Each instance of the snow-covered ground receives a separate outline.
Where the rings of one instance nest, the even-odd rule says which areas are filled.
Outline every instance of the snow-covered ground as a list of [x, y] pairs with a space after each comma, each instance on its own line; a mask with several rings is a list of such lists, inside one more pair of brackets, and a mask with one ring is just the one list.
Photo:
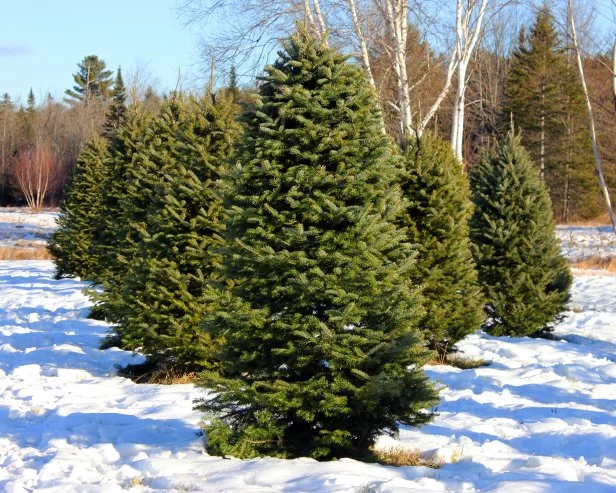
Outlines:
[[611, 257], [616, 256], [616, 236], [610, 226], [557, 226], [556, 233], [561, 241], [563, 254], [570, 260], [581, 260], [592, 256], [607, 257]]
[[455, 492], [616, 492], [616, 276], [593, 272], [576, 271], [570, 312], [556, 331], [563, 341], [496, 338], [478, 332], [458, 345], [465, 356], [487, 359], [492, 365], [472, 370], [430, 365], [426, 372], [443, 386], [438, 418], [422, 429], [403, 429], [398, 440], [382, 437], [379, 447], [409, 447], [443, 465], [437, 469], [422, 467], [388, 467], [345, 459], [322, 464], [309, 459], [286, 461], [267, 458], [244, 461], [207, 456], [199, 427], [200, 414], [192, 410], [193, 400], [207, 394], [191, 385], [138, 385], [116, 375], [115, 368], [140, 358], [116, 349], [101, 351], [97, 347], [108, 326], [85, 318], [90, 301], [80, 292], [84, 284], [74, 280], [54, 280], [51, 261], [0, 261], [0, 492], [167, 492], [188, 491], [219, 492], [346, 492], [350, 493]]
[[23, 208], [0, 208], [0, 247], [14, 246], [24, 248], [40, 247], [45, 245], [49, 236], [55, 228], [58, 212], [50, 211], [31, 212], [27, 209]]

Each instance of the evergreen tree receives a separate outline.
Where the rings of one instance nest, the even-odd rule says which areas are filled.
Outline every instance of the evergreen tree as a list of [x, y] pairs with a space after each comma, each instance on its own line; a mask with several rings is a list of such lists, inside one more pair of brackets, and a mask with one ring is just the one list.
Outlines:
[[113, 139], [118, 129], [124, 122], [126, 118], [127, 109], [126, 106], [126, 91], [121, 72], [121, 68], [118, 68], [117, 74], [111, 94], [111, 102], [106, 113], [106, 120], [103, 127], [103, 136], [109, 140]]
[[14, 107], [14, 104], [9, 94], [5, 92], [0, 100], [0, 111], [13, 111]]
[[76, 106], [81, 105], [88, 106], [92, 100], [106, 101], [109, 97], [110, 89], [113, 82], [112, 77], [113, 71], [107, 70], [105, 62], [95, 55], [90, 55], [85, 57], [78, 65], [79, 71], [73, 75], [75, 83], [72, 89], [65, 90], [65, 93], [68, 97], [64, 100], [72, 106]]
[[407, 228], [408, 241], [419, 246], [414, 282], [423, 286], [424, 303], [426, 314], [420, 325], [429, 345], [441, 353], [451, 350], [454, 343], [480, 328], [483, 318], [483, 308], [481, 291], [477, 283], [477, 273], [471, 251], [468, 222], [472, 213], [472, 205], [467, 177], [448, 144], [434, 136], [426, 134], [404, 154], [406, 172], [401, 182], [401, 187], [406, 199], [405, 209], [401, 219], [401, 226]]
[[[96, 260], [93, 269], [93, 280], [105, 287], [121, 283], [133, 257], [135, 249], [128, 234], [127, 224], [123, 215], [123, 203], [127, 198], [130, 175], [130, 170], [135, 164], [136, 156], [145, 152], [152, 137], [149, 127], [152, 117], [141, 109], [138, 104], [129, 109], [125, 122], [119, 128], [109, 148], [110, 157], [102, 185], [102, 203], [97, 215], [93, 243], [93, 252]], [[96, 308], [99, 316], [113, 320], [113, 313], [106, 313], [99, 304]], [[151, 198], [141, 194], [141, 199], [145, 205]]]
[[32, 88], [30, 88], [30, 90], [28, 94], [27, 103], [27, 109], [30, 113], [31, 112], [35, 111], [36, 101]]
[[470, 174], [473, 201], [476, 207], [471, 222], [471, 233], [480, 282], [487, 301], [488, 320], [484, 328], [492, 335], [524, 336], [548, 331], [568, 300], [571, 276], [564, 260], [560, 253], [560, 244], [555, 235], [549, 196], [528, 154], [521, 145], [519, 137], [510, 132], [505, 140], [500, 143], [493, 157], [484, 157], [481, 163], [473, 167]]
[[209, 453], [249, 457], [263, 454], [287, 457], [310, 456], [321, 459], [364, 454], [381, 432], [396, 433], [400, 424], [419, 425], [432, 419], [426, 408], [436, 403], [436, 392], [421, 370], [430, 353], [418, 345], [417, 324], [422, 314], [418, 289], [408, 279], [414, 263], [413, 252], [393, 222], [401, 207], [400, 191], [392, 186], [401, 171], [388, 139], [381, 133], [377, 98], [358, 67], [345, 62], [345, 58], [302, 30], [286, 42], [276, 65], [267, 67], [256, 106], [245, 118], [247, 127], [226, 195], [228, 220], [227, 241], [223, 250], [222, 283], [229, 285], [219, 311], [204, 323], [214, 336], [225, 336], [219, 355], [223, 373], [204, 372], [202, 384], [217, 391], [214, 399], [202, 403], [202, 409], [224, 415], [207, 427]]
[[101, 188], [105, 172], [105, 161], [108, 155], [107, 143], [102, 139], [97, 138], [84, 144], [74, 168], [70, 183], [60, 207], [60, 215], [58, 219], [58, 227], [51, 236], [48, 245], [48, 250], [54, 258], [56, 266], [56, 278], [69, 277], [79, 277], [83, 279], [91, 279], [96, 261], [92, 248], [93, 240], [97, 217], [101, 207]]
[[238, 100], [240, 95], [240, 90], [237, 81], [237, 75], [235, 66], [232, 66], [230, 70], [229, 79], [229, 84], [227, 90], [227, 92], [231, 95], [234, 100]]
[[[151, 131], [155, 137], [144, 155], [137, 156], [135, 165], [129, 169], [129, 190], [123, 204], [123, 218], [134, 231], [136, 252], [117, 292], [107, 293], [107, 302], [117, 315], [116, 331], [122, 347], [132, 349], [140, 346], [148, 358], [147, 368], [160, 371], [190, 372], [212, 367], [212, 342], [200, 326], [203, 314], [212, 307], [204, 297], [205, 288], [214, 268], [220, 265], [220, 248], [224, 227], [221, 218], [223, 207], [215, 186], [220, 176], [227, 168], [233, 140], [239, 132], [236, 107], [229, 98], [219, 97], [215, 104], [176, 95], [163, 104], [160, 115], [153, 121]], [[134, 203], [134, 197], [147, 196], [148, 203]]]
[[558, 35], [554, 19], [548, 7], [544, 6], [538, 13], [529, 35], [521, 33], [519, 46], [513, 55], [506, 81], [502, 123], [503, 128], [510, 128], [512, 118], [517, 128], [521, 129], [523, 143], [540, 170], [542, 178], [548, 187], [556, 215], [566, 223], [574, 213], [582, 217], [591, 217], [599, 212], [598, 193], [591, 185], [594, 175], [590, 139], [584, 118], [585, 104], [578, 76]]

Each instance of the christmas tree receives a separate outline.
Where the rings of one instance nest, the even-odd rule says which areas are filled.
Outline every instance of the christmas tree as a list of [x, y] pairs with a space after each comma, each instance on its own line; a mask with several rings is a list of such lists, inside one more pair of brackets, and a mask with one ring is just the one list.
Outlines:
[[83, 279], [91, 279], [97, 264], [96, 255], [93, 248], [95, 230], [102, 203], [102, 193], [101, 186], [105, 175], [106, 161], [108, 157], [107, 141], [100, 138], [96, 138], [84, 145], [77, 160], [68, 188], [60, 207], [60, 214], [57, 221], [58, 227], [51, 236], [48, 245], [48, 250], [54, 258], [57, 278], [66, 277], [79, 277]]
[[555, 235], [549, 196], [536, 168], [520, 143], [520, 139], [511, 132], [499, 145], [494, 155], [483, 159], [481, 163], [473, 167], [470, 174], [473, 201], [476, 207], [471, 223], [471, 234], [480, 282], [487, 302], [488, 318], [485, 327], [489, 334], [515, 336], [532, 335], [548, 331], [569, 298], [571, 276], [560, 251], [560, 244]]
[[[201, 101], [176, 95], [163, 104], [160, 115], [152, 122], [151, 132], [155, 137], [146, 154], [138, 157], [128, 172], [128, 193], [123, 205], [123, 217], [134, 241], [136, 250], [121, 284], [110, 286], [104, 298], [110, 311], [115, 313], [117, 324], [116, 331], [123, 347], [130, 349], [140, 348], [148, 357], [147, 368], [156, 371], [190, 372], [212, 367], [211, 339], [199, 326], [204, 313], [213, 308], [203, 296], [213, 270], [220, 262], [220, 248], [224, 227], [222, 220], [223, 209], [216, 184], [227, 168], [233, 142], [240, 129], [236, 120], [237, 108], [228, 97], [219, 96], [214, 104], [208, 98]], [[145, 204], [140, 197], [148, 197]]]
[[408, 242], [418, 245], [418, 255], [414, 278], [415, 283], [423, 285], [424, 305], [427, 312], [421, 323], [422, 331], [431, 348], [438, 350], [441, 354], [453, 349], [453, 344], [468, 334], [479, 329], [483, 320], [483, 301], [477, 281], [477, 273], [472, 255], [468, 224], [472, 211], [468, 179], [448, 144], [429, 134], [425, 134], [406, 150], [404, 157], [406, 172], [401, 181], [401, 186], [406, 202], [400, 225], [406, 228]]
[[205, 327], [215, 336], [225, 336], [219, 355], [222, 372], [204, 372], [202, 384], [215, 391], [215, 398], [202, 403], [202, 409], [219, 416], [207, 428], [209, 453], [249, 458], [263, 454], [284, 457], [310, 456], [321, 459], [350, 455], [363, 456], [381, 433], [396, 433], [400, 425], [418, 425], [428, 422], [433, 415], [425, 409], [436, 403], [436, 392], [421, 369], [430, 354], [418, 344], [417, 325], [423, 313], [417, 288], [409, 281], [414, 262], [413, 251], [393, 222], [401, 207], [400, 191], [393, 186], [401, 170], [390, 142], [381, 132], [381, 118], [374, 93], [357, 66], [345, 62], [346, 58], [302, 30], [286, 42], [277, 62], [267, 68], [256, 107], [244, 118], [247, 127], [226, 195], [228, 224], [221, 283], [227, 285], [219, 312], [205, 319]]

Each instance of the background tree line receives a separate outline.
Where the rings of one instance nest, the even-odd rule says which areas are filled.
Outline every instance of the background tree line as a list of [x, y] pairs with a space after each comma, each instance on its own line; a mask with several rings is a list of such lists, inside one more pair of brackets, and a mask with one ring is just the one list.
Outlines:
[[[252, 42], [250, 33], [265, 33], [265, 17], [251, 16], [252, 25], [237, 25], [233, 35], [220, 36], [206, 43], [207, 53], [229, 68], [227, 84], [239, 92], [234, 64], [256, 60], [249, 53], [266, 39], [274, 43], [284, 33], [288, 22], [301, 19], [317, 31], [329, 30], [331, 42], [354, 56], [378, 94], [386, 132], [400, 142], [429, 130], [450, 141], [453, 149], [469, 169], [480, 160], [482, 152], [492, 149], [498, 137], [506, 134], [512, 123], [522, 134], [522, 141], [539, 167], [550, 193], [556, 221], [564, 223], [597, 217], [604, 209], [596, 180], [582, 92], [571, 47], [570, 33], [558, 16], [559, 12], [543, 4], [531, 11], [504, 0], [457, 2], [454, 10], [444, 8], [438, 16], [428, 1], [422, 9], [406, 0], [359, 4], [352, 0], [342, 5], [320, 4], [318, 0], [309, 2], [301, 9], [284, 10], [285, 25], [268, 25], [271, 38], [259, 36], [260, 43]], [[49, 96], [39, 103], [31, 93], [25, 106], [16, 104], [7, 93], [0, 100], [0, 205], [28, 204], [35, 207], [58, 203], [83, 142], [101, 134], [120, 72], [115, 76], [96, 55], [87, 56], [78, 64], [74, 87], [66, 91], [66, 98], [61, 103]], [[616, 129], [611, 52], [592, 45], [583, 60], [590, 95], [595, 107], [600, 152], [603, 158], [608, 187], [616, 186], [616, 144], [610, 137]], [[211, 21], [219, 13], [203, 1], [186, 2], [187, 16]], [[160, 97], [150, 88], [139, 96], [128, 94], [128, 101], [139, 99], [155, 113]], [[261, 3], [236, 0], [234, 6], [253, 12]], [[265, 16], [281, 11], [282, 2], [272, 4]], [[252, 78], [243, 87], [245, 94], [254, 92]], [[404, 14], [409, 22], [401, 23], [399, 16]]]
[[105, 62], [95, 55], [88, 55], [78, 65], [78, 71], [73, 74], [74, 86], [65, 91], [66, 97], [60, 102], [49, 94], [39, 103], [31, 88], [25, 105], [14, 101], [10, 94], [4, 93], [0, 98], [0, 206], [15, 205], [27, 205], [33, 208], [56, 205], [62, 196], [83, 144], [96, 136], [108, 134], [111, 129], [107, 126], [118, 117], [112, 113], [118, 110], [117, 98], [121, 98], [120, 105], [123, 109], [128, 97], [144, 100], [144, 107], [156, 112], [159, 98], [152, 88], [148, 88], [142, 97], [138, 97], [135, 88], [127, 95], [120, 68], [116, 73], [107, 69]]

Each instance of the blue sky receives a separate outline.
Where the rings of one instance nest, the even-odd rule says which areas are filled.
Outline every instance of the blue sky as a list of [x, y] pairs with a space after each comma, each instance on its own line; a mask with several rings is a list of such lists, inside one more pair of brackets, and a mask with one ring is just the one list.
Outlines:
[[115, 70], [121, 65], [125, 80], [138, 66], [150, 81], [156, 81], [159, 90], [169, 90], [176, 86], [179, 67], [182, 71], [183, 87], [193, 87], [200, 72], [197, 53], [198, 33], [184, 26], [176, 11], [180, 0], [108, 0], [93, 2], [70, 0], [8, 0], [3, 2], [0, 20], [0, 94], [7, 92], [14, 98], [24, 102], [31, 86], [39, 102], [48, 92], [58, 99], [63, 97], [64, 90], [74, 85], [72, 76], [77, 70], [77, 63], [87, 55], [94, 54], [103, 59], [109, 68]]

